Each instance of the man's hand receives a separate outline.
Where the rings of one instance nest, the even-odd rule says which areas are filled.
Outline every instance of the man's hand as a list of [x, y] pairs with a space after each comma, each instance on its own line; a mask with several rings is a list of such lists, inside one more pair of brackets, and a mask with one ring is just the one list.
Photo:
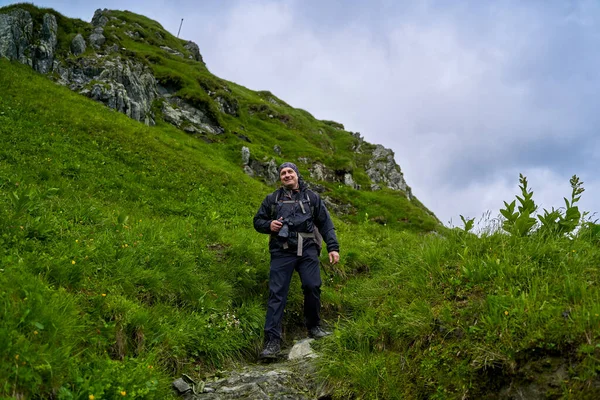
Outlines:
[[339, 262], [339, 253], [336, 251], [332, 251], [330, 252], [329, 253], [329, 258], [330, 264], [334, 265], [335, 264]]
[[283, 225], [284, 224], [280, 221], [284, 220], [282, 216], [279, 220], [272, 220], [270, 224], [270, 230], [273, 232], [279, 232], [281, 229]]

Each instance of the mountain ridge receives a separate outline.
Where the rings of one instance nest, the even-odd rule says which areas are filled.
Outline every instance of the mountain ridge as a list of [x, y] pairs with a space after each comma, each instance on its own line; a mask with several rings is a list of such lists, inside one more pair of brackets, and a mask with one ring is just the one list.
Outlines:
[[[320, 192], [331, 190], [319, 182], [345, 185], [356, 190], [376, 191], [386, 188], [403, 193], [409, 201], [406, 208], [422, 209], [422, 219], [431, 219], [435, 224], [428, 224], [430, 231], [440, 221], [414, 197], [390, 149], [368, 143], [358, 133], [346, 132], [342, 124], [332, 121], [318, 121], [304, 110], [294, 109], [268, 91], [254, 92], [216, 77], [207, 70], [197, 44], [173, 37], [157, 22], [126, 11], [97, 10], [90, 24], [66, 18], [52, 10], [43, 10], [27, 4], [16, 4], [0, 10], [0, 55], [31, 66], [59, 83], [148, 125], [154, 125], [156, 121], [169, 123], [205, 141], [232, 142], [228, 137], [233, 136], [245, 142], [237, 151], [245, 173], [263, 180], [270, 186], [277, 181], [273, 166], [288, 158], [298, 164], [305, 177]], [[337, 212], [357, 212], [348, 200], [325, 194], [328, 205]], [[379, 220], [394, 223], [390, 216], [374, 215]], [[298, 139], [285, 144], [291, 133]], [[256, 131], [265, 130], [268, 136]]]

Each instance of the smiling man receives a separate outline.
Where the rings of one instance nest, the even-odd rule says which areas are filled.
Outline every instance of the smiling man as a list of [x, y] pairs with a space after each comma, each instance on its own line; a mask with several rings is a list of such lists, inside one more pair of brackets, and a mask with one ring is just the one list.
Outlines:
[[321, 281], [318, 257], [323, 239], [326, 243], [330, 263], [334, 264], [339, 261], [339, 246], [330, 216], [320, 196], [307, 188], [301, 177], [295, 164], [286, 161], [279, 168], [279, 175], [282, 187], [265, 198], [254, 218], [254, 227], [258, 232], [270, 235], [269, 248], [271, 254], [268, 303], [265, 326], [265, 345], [260, 358], [276, 358], [281, 349], [282, 333], [281, 323], [293, 272], [297, 270], [300, 277], [304, 294], [304, 321], [310, 337], [318, 339], [330, 334], [322, 329], [320, 315], [320, 293]]

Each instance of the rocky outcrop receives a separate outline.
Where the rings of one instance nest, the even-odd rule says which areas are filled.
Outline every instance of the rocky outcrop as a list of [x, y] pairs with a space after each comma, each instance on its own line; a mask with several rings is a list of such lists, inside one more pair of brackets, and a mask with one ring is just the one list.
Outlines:
[[93, 17], [91, 23], [94, 27], [104, 27], [109, 21], [108, 15], [110, 11], [107, 9], [97, 9], [95, 12]]
[[57, 41], [57, 37], [58, 27], [55, 16], [51, 14], [45, 14], [43, 18], [43, 23], [39, 37], [39, 44], [34, 46], [35, 52], [33, 59], [33, 68], [39, 72], [45, 74], [51, 71], [53, 66]]
[[191, 56], [190, 54], [190, 59], [204, 63], [203, 59], [200, 52], [198, 45], [192, 41], [188, 41], [184, 46], [184, 48], [191, 52]]
[[239, 114], [239, 107], [238, 103], [236, 99], [232, 99], [221, 96], [217, 96], [213, 99], [216, 101], [220, 112], [231, 115], [237, 117]]
[[76, 56], [83, 54], [87, 48], [85, 40], [81, 34], [77, 34], [73, 40], [72, 41], [70, 47], [72, 53]]
[[316, 181], [328, 181], [333, 182], [335, 179], [335, 172], [330, 169], [323, 164], [319, 162], [315, 162], [309, 169], [309, 174], [310, 178]]
[[23, 64], [29, 65], [37, 71], [43, 73], [51, 72], [53, 67], [57, 42], [57, 32], [58, 28], [55, 16], [51, 14], [45, 14], [43, 17], [43, 23], [38, 32], [34, 30], [33, 21], [29, 12], [19, 9], [17, 9], [7, 14], [0, 14], [0, 57], [4, 57], [10, 60], [16, 60]]
[[237, 399], [280, 399], [297, 400], [320, 399], [330, 398], [331, 394], [326, 384], [316, 374], [316, 367], [315, 360], [319, 356], [311, 349], [310, 344], [315, 339], [303, 339], [295, 344], [289, 352], [287, 359], [277, 363], [248, 365], [239, 369], [227, 372], [225, 376], [196, 383], [187, 375], [175, 381], [173, 387], [176, 393], [186, 400], [212, 399], [216, 400]]
[[248, 147], [244, 146], [242, 149], [242, 160], [244, 172], [251, 177], [259, 177], [264, 179], [266, 183], [270, 185], [273, 184], [279, 180], [278, 167], [274, 159], [262, 162], [251, 157], [250, 151]]
[[148, 67], [135, 61], [122, 59], [118, 56], [114, 57], [96, 55], [69, 61], [65, 65], [59, 64], [55, 69], [59, 76], [58, 82], [86, 96], [103, 103], [109, 107], [123, 113], [132, 118], [150, 125], [154, 125], [154, 119], [151, 109], [152, 103], [157, 96], [157, 83]]
[[[23, 9], [16, 9], [7, 14], [0, 14], [0, 56], [29, 65], [39, 72], [46, 74], [53, 72], [57, 82], [68, 87], [134, 119], [154, 126], [154, 116], [151, 110], [153, 102], [159, 95], [156, 81], [150, 69], [142, 63], [119, 54], [120, 47], [116, 44], [106, 47], [107, 40], [104, 34], [104, 28], [112, 18], [109, 10], [96, 10], [91, 22], [93, 29], [87, 40], [80, 33], [76, 35], [69, 45], [73, 55], [80, 56], [85, 53], [88, 45], [96, 51], [88, 57], [56, 59], [57, 37], [58, 28], [55, 16], [48, 13], [44, 15], [42, 27], [36, 32], [31, 14]], [[163, 112], [166, 121], [190, 133], [200, 133], [219, 134], [225, 131], [206, 111], [188, 104], [170, 94], [164, 95]], [[238, 108], [237, 103], [223, 98], [217, 100], [222, 112], [237, 116]], [[202, 62], [198, 45], [189, 41], [185, 46], [193, 59]], [[180, 52], [164, 47], [163, 49], [171, 54], [184, 57]], [[142, 29], [137, 23], [133, 26]]]
[[94, 47], [95, 49], [99, 50], [101, 47], [106, 42], [106, 38], [103, 34], [104, 30], [102, 27], [95, 27], [91, 35], [89, 37], [89, 41], [90, 45]]
[[394, 190], [399, 190], [405, 192], [409, 200], [412, 196], [411, 191], [405, 181], [399, 166], [396, 163], [394, 159], [394, 152], [390, 149], [388, 149], [381, 145], [377, 145], [367, 166], [366, 172], [373, 183], [371, 189], [376, 190], [381, 189], [381, 185]]
[[191, 106], [181, 99], [177, 97], [168, 97], [163, 103], [162, 110], [164, 120], [189, 133], [195, 134], [204, 133], [215, 134], [215, 135], [224, 133], [224, 129], [214, 119], [209, 116], [209, 113], [196, 107]]

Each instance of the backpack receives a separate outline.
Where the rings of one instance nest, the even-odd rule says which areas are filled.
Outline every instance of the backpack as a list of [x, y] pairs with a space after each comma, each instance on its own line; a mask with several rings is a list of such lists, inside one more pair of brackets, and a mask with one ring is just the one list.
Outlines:
[[[316, 194], [308, 189], [305, 190], [306, 199], [310, 207], [311, 217], [312, 215], [313, 225], [314, 241], [317, 247], [318, 255], [320, 255], [322, 248], [323, 238], [314, 222], [315, 218], [315, 206], [311, 202], [309, 192], [316, 196]], [[270, 195], [271, 204], [271, 208], [270, 213], [271, 219], [277, 219], [276, 211], [277, 205], [280, 200], [281, 190], [283, 189], [278, 189]]]

